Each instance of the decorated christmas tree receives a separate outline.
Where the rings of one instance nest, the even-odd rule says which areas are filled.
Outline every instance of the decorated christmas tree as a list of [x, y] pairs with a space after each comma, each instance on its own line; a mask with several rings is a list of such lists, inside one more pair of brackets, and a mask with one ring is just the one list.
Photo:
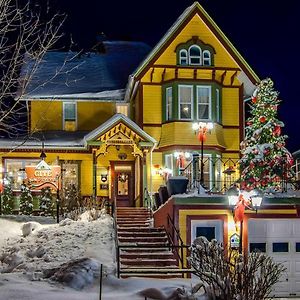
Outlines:
[[5, 214], [11, 214], [13, 209], [13, 194], [10, 180], [6, 179], [5, 178], [5, 182], [2, 196], [2, 213]]
[[285, 124], [277, 119], [277, 111], [280, 101], [278, 97], [278, 92], [274, 90], [272, 80], [268, 78], [261, 81], [254, 92], [251, 100], [250, 109], [250, 116], [246, 123], [245, 134], [245, 138], [241, 145], [241, 149], [242, 157], [240, 161], [241, 180], [240, 183], [241, 189], [249, 191], [257, 188], [263, 191], [271, 192], [281, 190], [283, 182], [287, 182], [293, 175], [291, 170], [292, 160], [292, 156], [285, 147], [285, 141], [287, 136], [280, 133]]
[[31, 215], [33, 210], [33, 197], [32, 197], [30, 189], [24, 184], [21, 185], [20, 204], [20, 213], [23, 214], [27, 215]]

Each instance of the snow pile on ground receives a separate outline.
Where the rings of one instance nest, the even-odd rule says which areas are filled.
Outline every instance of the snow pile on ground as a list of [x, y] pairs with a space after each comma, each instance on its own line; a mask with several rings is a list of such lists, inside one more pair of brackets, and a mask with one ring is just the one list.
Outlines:
[[[95, 277], [99, 276], [99, 270], [101, 262], [104, 266], [105, 272], [112, 272], [114, 269], [113, 223], [110, 216], [103, 214], [98, 220], [90, 222], [84, 221], [73, 221], [69, 219], [63, 220], [60, 224], [44, 225], [34, 222], [28, 222], [21, 226], [23, 236], [19, 235], [9, 239], [6, 246], [0, 254], [0, 273], [21, 272], [27, 274], [33, 280], [39, 280], [46, 277], [60, 281], [70, 285], [71, 287], [79, 289], [92, 282]], [[85, 260], [80, 262], [79, 258]]]

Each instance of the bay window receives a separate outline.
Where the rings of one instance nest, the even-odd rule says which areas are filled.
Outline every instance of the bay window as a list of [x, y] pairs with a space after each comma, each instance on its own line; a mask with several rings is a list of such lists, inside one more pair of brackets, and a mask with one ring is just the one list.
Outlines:
[[179, 119], [186, 120], [190, 120], [192, 119], [193, 97], [193, 86], [183, 85], [179, 85], [178, 87], [179, 91], [178, 95], [179, 109]]

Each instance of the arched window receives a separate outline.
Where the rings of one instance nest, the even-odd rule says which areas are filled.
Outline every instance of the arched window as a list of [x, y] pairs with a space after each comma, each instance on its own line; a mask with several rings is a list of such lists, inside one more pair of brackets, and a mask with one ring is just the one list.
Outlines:
[[201, 49], [200, 47], [196, 45], [192, 45], [189, 49], [189, 64], [192, 65], [201, 65]]
[[206, 66], [210, 66], [211, 64], [211, 55], [209, 51], [208, 50], [204, 50], [203, 53], [203, 65]]
[[188, 55], [187, 50], [183, 49], [181, 51], [180, 49], [179, 58], [179, 64], [182, 65], [188, 65]]

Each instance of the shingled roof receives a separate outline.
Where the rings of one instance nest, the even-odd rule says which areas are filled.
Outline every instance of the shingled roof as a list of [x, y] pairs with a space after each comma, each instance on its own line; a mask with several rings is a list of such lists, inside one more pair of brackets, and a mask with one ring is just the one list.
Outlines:
[[[149, 52], [151, 48], [143, 42], [111, 41], [103, 41], [101, 52], [91, 52], [79, 54], [74, 52], [61, 52], [55, 51], [46, 53], [46, 54], [34, 75], [22, 99], [26, 100], [35, 99], [76, 99], [115, 100], [123, 100], [128, 77], [137, 67]], [[26, 74], [26, 64], [22, 72], [23, 76]], [[31, 64], [31, 60], [27, 66]]]

